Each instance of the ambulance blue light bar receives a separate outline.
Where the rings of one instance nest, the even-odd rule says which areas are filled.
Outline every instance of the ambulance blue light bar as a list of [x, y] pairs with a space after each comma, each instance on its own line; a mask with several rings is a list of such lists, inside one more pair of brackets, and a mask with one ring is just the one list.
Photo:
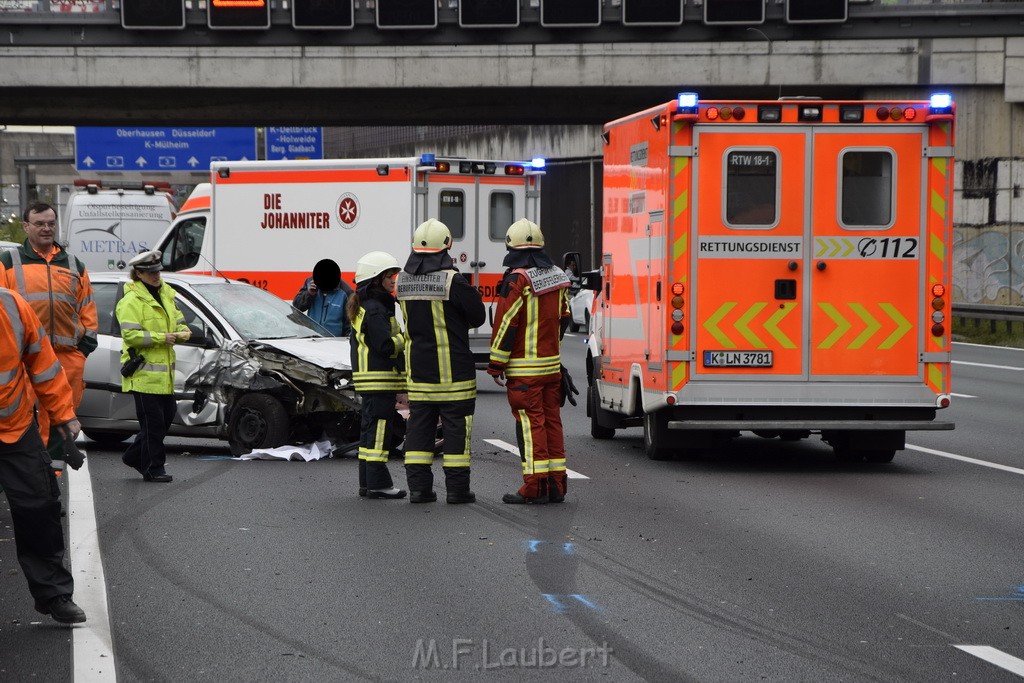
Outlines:
[[546, 166], [546, 160], [541, 157], [534, 157], [531, 161], [530, 165], [533, 169], [538, 170], [544, 169]]
[[436, 158], [435, 154], [431, 153], [422, 153], [421, 156], [420, 163], [424, 165], [430, 165], [435, 163]]
[[682, 114], [694, 114], [698, 113], [698, 94], [694, 92], [683, 92], [678, 94], [677, 102], [678, 106], [678, 112]]

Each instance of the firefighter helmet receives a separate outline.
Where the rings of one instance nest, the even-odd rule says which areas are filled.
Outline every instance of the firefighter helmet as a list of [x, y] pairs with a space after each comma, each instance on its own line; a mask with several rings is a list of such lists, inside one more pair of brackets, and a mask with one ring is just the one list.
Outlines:
[[506, 235], [506, 246], [510, 249], [527, 249], [542, 248], [544, 245], [544, 237], [539, 226], [528, 219], [523, 218], [513, 223], [508, 229]]
[[361, 257], [357, 262], [355, 272], [355, 282], [358, 284], [372, 279], [384, 272], [391, 270], [400, 270], [400, 265], [395, 257], [383, 251], [372, 251]]
[[432, 218], [419, 225], [414, 231], [412, 249], [416, 253], [435, 253], [444, 251], [452, 247], [452, 236], [448, 227], [444, 223]]

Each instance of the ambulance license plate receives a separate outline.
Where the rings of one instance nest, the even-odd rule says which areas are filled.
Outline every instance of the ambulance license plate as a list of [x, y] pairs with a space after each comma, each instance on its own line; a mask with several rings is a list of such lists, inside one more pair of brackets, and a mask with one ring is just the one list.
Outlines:
[[708, 367], [773, 367], [773, 351], [768, 350], [760, 351], [703, 351], [703, 366]]

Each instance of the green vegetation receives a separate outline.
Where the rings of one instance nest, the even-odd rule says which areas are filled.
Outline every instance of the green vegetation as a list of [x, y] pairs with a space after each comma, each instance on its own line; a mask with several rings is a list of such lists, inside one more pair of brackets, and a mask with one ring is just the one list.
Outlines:
[[23, 242], [26, 236], [22, 226], [22, 221], [20, 216], [14, 216], [0, 222], [0, 241]]
[[952, 333], [954, 341], [1007, 347], [1024, 348], [1024, 321], [1013, 321], [991, 320], [962, 318], [954, 316]]

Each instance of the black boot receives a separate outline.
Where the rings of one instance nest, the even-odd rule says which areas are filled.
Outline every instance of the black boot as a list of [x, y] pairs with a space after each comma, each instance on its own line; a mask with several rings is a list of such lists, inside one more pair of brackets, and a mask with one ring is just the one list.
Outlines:
[[361, 497], [367, 497], [366, 469], [366, 461], [361, 458], [358, 461], [358, 495]]
[[470, 467], [444, 467], [443, 469], [445, 474], [447, 493], [446, 501], [450, 504], [465, 504], [475, 502], [476, 498], [475, 494], [470, 490]]

